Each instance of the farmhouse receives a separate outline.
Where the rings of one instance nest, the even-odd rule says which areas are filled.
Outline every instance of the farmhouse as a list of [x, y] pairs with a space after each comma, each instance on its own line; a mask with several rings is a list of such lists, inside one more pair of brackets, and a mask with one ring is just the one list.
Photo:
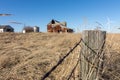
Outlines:
[[39, 27], [35, 26], [33, 27], [29, 26], [25, 26], [22, 31], [24, 33], [35, 32], [39, 32]]
[[13, 28], [9, 25], [0, 25], [0, 32], [14, 32], [14, 28]]
[[54, 20], [50, 20], [52, 21], [48, 24], [47, 25], [47, 32], [55, 32], [59, 33], [62, 32], [66, 32], [70, 33], [74, 32], [73, 29], [67, 28], [67, 23], [65, 22], [61, 22]]

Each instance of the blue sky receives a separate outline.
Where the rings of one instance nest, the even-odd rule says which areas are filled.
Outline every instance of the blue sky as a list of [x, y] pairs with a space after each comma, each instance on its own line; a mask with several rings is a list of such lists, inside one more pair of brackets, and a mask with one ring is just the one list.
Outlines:
[[[15, 28], [16, 33], [17, 32], [19, 32], [22, 30], [23, 26], [23, 24], [20, 25], [16, 24], [8, 23], [11, 21], [15, 21], [23, 23], [28, 26], [35, 26], [35, 25], [40, 27], [40, 31], [45, 32], [47, 31], [47, 27], [45, 26], [51, 21], [49, 20], [53, 19], [63, 22], [61, 21], [65, 21], [67, 22], [67, 26], [74, 29], [76, 31], [81, 31], [87, 29], [95, 29], [97, 25], [98, 26], [99, 26], [103, 29], [101, 30], [106, 30], [109, 32], [120, 32], [120, 30], [116, 29], [120, 27], [120, 0], [0, 0], [0, 13], [7, 13], [14, 14], [11, 16], [1, 16], [0, 19], [0, 24], [6, 24], [10, 25]], [[96, 23], [97, 22], [103, 25], [102, 26]]]

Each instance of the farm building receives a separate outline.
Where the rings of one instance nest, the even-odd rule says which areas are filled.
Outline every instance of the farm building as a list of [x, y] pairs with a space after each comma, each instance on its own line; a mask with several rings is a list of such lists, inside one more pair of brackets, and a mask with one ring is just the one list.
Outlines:
[[0, 25], [0, 32], [14, 32], [14, 28], [13, 28], [9, 25]]
[[39, 27], [36, 26], [34, 27], [27, 26], [23, 28], [22, 32], [24, 33], [35, 32], [39, 32]]
[[47, 25], [47, 32], [55, 32], [59, 33], [62, 32], [66, 32], [70, 33], [74, 32], [73, 29], [67, 28], [67, 23], [65, 22], [61, 22], [54, 20], [50, 20], [52, 21], [48, 24]]

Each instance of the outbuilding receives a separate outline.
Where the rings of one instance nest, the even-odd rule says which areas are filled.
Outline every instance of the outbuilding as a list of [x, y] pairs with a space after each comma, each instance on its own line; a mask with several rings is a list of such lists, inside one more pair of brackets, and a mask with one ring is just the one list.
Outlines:
[[26, 33], [35, 32], [39, 32], [39, 27], [35, 26], [33, 27], [29, 26], [25, 26], [22, 31], [22, 33]]
[[13, 28], [9, 25], [0, 25], [0, 32], [14, 32], [14, 28]]

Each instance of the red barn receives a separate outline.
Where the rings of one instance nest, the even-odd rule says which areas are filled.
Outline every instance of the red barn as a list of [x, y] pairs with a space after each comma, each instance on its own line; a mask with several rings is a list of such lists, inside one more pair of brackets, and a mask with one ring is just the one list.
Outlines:
[[[60, 22], [55, 20], [51, 20], [51, 21], [47, 26], [47, 32], [58, 32], [56, 33], [64, 32], [73, 32], [73, 30], [69, 28], [67, 28], [67, 26], [66, 22]], [[70, 30], [71, 30], [72, 31], [70, 31]]]

